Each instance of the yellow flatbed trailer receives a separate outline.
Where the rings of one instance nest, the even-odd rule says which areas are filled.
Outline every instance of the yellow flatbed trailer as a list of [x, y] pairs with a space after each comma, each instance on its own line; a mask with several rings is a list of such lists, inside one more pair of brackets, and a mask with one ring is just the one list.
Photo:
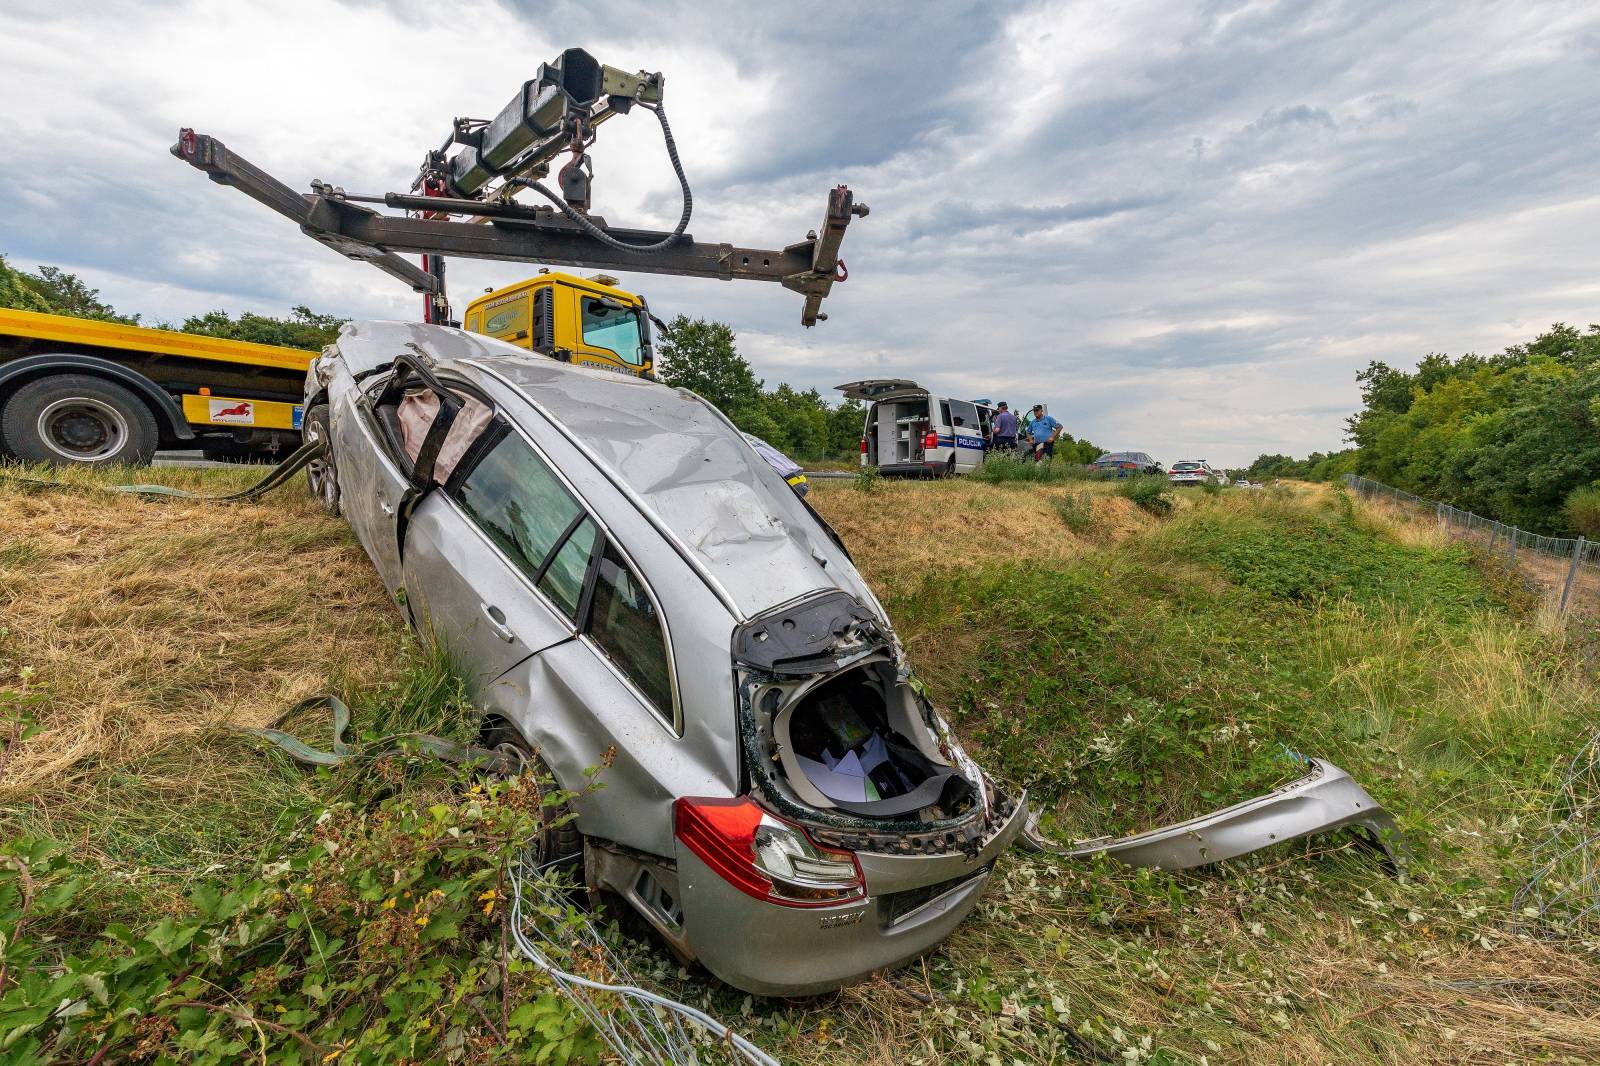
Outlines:
[[200, 448], [213, 457], [239, 458], [254, 454], [270, 455], [299, 445], [304, 373], [317, 352], [34, 312], [0, 309], [0, 451], [28, 461], [145, 464], [159, 447]]

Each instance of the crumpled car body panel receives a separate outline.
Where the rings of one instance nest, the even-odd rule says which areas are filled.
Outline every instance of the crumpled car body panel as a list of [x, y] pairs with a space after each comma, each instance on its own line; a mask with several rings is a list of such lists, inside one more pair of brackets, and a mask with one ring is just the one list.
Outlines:
[[1391, 816], [1345, 771], [1321, 759], [1312, 758], [1307, 774], [1270, 792], [1193, 819], [1119, 839], [1101, 838], [1068, 846], [1055, 843], [1041, 833], [1035, 820], [1031, 820], [1023, 839], [1026, 847], [1080, 860], [1104, 853], [1130, 866], [1180, 871], [1238, 857], [1287, 841], [1346, 828], [1362, 828], [1383, 851], [1393, 869], [1403, 871], [1409, 861], [1409, 848]]
[[[365, 321], [347, 326], [308, 376], [307, 402], [326, 394], [342, 509], [390, 591], [423, 638], [449, 653], [478, 707], [523, 738], [573, 798], [576, 827], [586, 836], [585, 876], [629, 902], [677, 950], [735, 986], [763, 994], [803, 995], [849, 983], [934, 948], [977, 904], [993, 861], [1023, 828], [1026, 798], [1005, 795], [964, 755], [912, 678], [885, 612], [824, 523], [722, 414], [694, 394], [641, 379], [572, 366], [458, 329]], [[805, 618], [805, 605], [831, 596], [841, 602], [840, 625], [815, 632], [803, 676], [845, 673], [848, 658], [872, 654], [893, 714], [869, 713], [875, 728], [913, 733], [897, 753], [953, 787], [938, 819], [922, 809], [892, 820], [815, 809], [795, 800], [781, 774], [756, 782], [749, 762], [754, 739], [734, 638], [745, 627]], [[689, 799], [754, 806], [808, 835], [815, 845], [851, 853], [860, 895], [836, 906], [786, 905], [776, 892], [753, 895], [701, 861], [675, 827], [675, 803]], [[426, 387], [494, 408], [495, 419], [469, 444], [446, 485], [413, 472], [446, 404], [412, 405], [426, 425], [405, 425], [398, 408]], [[627, 572], [629, 592], [609, 584], [610, 604], [653, 608], [661, 637], [639, 630], [670, 682], [670, 699], [641, 685], [604, 644], [598, 624], [599, 574]], [[567, 536], [591, 530], [575, 604], [553, 595], [543, 580]], [[406, 454], [406, 433], [425, 441]]]

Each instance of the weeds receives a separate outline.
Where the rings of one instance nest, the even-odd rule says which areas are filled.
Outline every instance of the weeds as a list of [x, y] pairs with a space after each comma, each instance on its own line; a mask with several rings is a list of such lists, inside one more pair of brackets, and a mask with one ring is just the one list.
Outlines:
[[883, 477], [878, 468], [871, 466], [866, 466], [861, 468], [852, 481], [852, 487], [863, 494], [871, 495], [877, 493], [882, 485]]
[[1075, 534], [1081, 536], [1086, 535], [1095, 529], [1094, 498], [1090, 493], [1068, 492], [1050, 502], [1065, 526]]
[[1174, 508], [1171, 486], [1166, 477], [1159, 475], [1144, 475], [1121, 480], [1115, 490], [1118, 495], [1129, 500], [1146, 512], [1159, 517], [1169, 515]]
[[1054, 483], [1091, 480], [1093, 476], [1081, 465], [1061, 460], [1034, 461], [1031, 457], [1012, 453], [991, 453], [987, 455], [984, 463], [966, 477], [971, 480], [991, 484], [1032, 483]]

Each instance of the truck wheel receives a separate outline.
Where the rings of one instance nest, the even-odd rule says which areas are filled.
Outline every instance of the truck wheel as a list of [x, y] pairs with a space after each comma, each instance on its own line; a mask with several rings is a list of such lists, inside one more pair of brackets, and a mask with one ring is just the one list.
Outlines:
[[[542, 867], [557, 864], [581, 864], [584, 853], [584, 838], [571, 818], [570, 806], [566, 803], [549, 806], [539, 805], [544, 822], [539, 832], [529, 843], [532, 864]], [[549, 768], [515, 728], [502, 724], [487, 731], [483, 745], [503, 757], [512, 769], [500, 771], [500, 776], [511, 777], [525, 774], [538, 790], [541, 798], [546, 790], [558, 787]], [[562, 824], [553, 826], [551, 820], [567, 818]]]
[[154, 415], [142, 400], [123, 386], [90, 375], [62, 374], [34, 380], [17, 389], [0, 413], [0, 433], [7, 449], [23, 461], [59, 464], [67, 463], [144, 465], [150, 463], [159, 442], [159, 429]]
[[331, 435], [329, 429], [329, 409], [327, 404], [316, 404], [306, 411], [302, 424], [302, 439], [305, 444], [321, 442], [324, 446], [323, 454], [309, 463], [306, 469], [310, 488], [323, 510], [331, 515], [338, 515], [340, 511], [340, 496]]

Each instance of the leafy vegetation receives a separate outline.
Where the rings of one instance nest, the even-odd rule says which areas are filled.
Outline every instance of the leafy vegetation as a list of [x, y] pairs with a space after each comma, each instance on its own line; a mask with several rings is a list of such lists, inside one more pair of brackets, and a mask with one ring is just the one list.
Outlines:
[[656, 375], [668, 384], [693, 390], [723, 411], [739, 428], [765, 440], [774, 447], [801, 461], [854, 458], [858, 452], [866, 409], [854, 399], [832, 407], [816, 389], [797, 390], [784, 383], [768, 391], [736, 348], [736, 336], [729, 324], [678, 315], [662, 333]]
[[1141, 475], [1119, 481], [1115, 490], [1118, 495], [1131, 501], [1148, 513], [1159, 516], [1170, 514], [1174, 507], [1171, 484], [1164, 475]]
[[1082, 453], [1094, 452], [1088, 460], [1082, 460], [1078, 451], [1079, 442], [1069, 442], [1070, 438], [1065, 435], [1058, 443], [1056, 459], [1036, 462], [1031, 456], [1012, 454], [990, 454], [979, 468], [965, 476], [978, 482], [996, 484], [1031, 484], [1067, 482], [1088, 480], [1093, 476], [1084, 467], [1101, 453], [1091, 444], [1082, 441]]
[[1563, 512], [1568, 527], [1590, 539], [1600, 539], [1600, 485], [1585, 485], [1573, 490], [1568, 496], [1564, 505]]
[[222, 310], [216, 310], [200, 316], [190, 316], [177, 328], [182, 331], [222, 338], [317, 351], [336, 340], [340, 328], [348, 319], [314, 312], [304, 305], [296, 305], [286, 319], [244, 312], [235, 317]]
[[[817, 481], [811, 497], [875, 581], [912, 661], [976, 759], [1045, 807], [1047, 826], [1061, 838], [1133, 830], [1237, 800], [1300, 773], [1300, 754], [1325, 757], [1349, 770], [1395, 813], [1421, 855], [1412, 877], [1397, 880], [1343, 836], [1302, 841], [1215, 868], [1170, 875], [1012, 852], [995, 867], [982, 905], [937, 952], [889, 976], [806, 1002], [752, 1001], [644, 948], [630, 954], [638, 978], [731, 1021], [783, 1061], [814, 1064], [1279, 1061], [1600, 1061], [1600, 929], [1544, 940], [1516, 930], [1510, 902], [1544, 835], [1556, 775], [1594, 724], [1582, 710], [1600, 702], [1588, 636], [1549, 627], [1509, 581], [1438, 534], [1328, 490], [1185, 495], [1159, 520], [1100, 483], [1017, 490], [960, 480], [882, 483], [865, 496], [845, 481]], [[589, 1036], [531, 972], [499, 969], [497, 855], [522, 814], [429, 765], [404, 759], [310, 775], [225, 725], [266, 720], [290, 691], [344, 690], [371, 733], [415, 728], [463, 737], [473, 721], [450, 674], [393, 636], [394, 612], [345, 532], [296, 495], [237, 509], [35, 493], [0, 483], [0, 588], [11, 634], [0, 636], [0, 681], [13, 723], [0, 731], [0, 819], [9, 848], [0, 877], [1, 1031], [16, 1034], [0, 1058], [158, 1060], [484, 1061], [591, 1056]], [[1094, 539], [1075, 537], [1055, 519], [1067, 494], [1094, 505]], [[238, 487], [235, 471], [158, 471], [186, 487]], [[257, 589], [246, 606], [204, 594], [208, 586]], [[487, 855], [460, 853], [450, 830], [479, 834]], [[416, 950], [401, 960], [388, 941], [415, 929]], [[456, 923], [454, 936], [422, 940], [435, 921]], [[73, 472], [82, 485], [118, 474]]]
[[[112, 306], [100, 299], [98, 292], [76, 275], [53, 266], [43, 265], [32, 275], [12, 267], [0, 255], [0, 307], [128, 324], [140, 324], [141, 315], [119, 315]], [[303, 305], [297, 305], [286, 319], [246, 312], [233, 317], [222, 309], [187, 318], [179, 325], [161, 322], [157, 328], [316, 351], [334, 340], [340, 327], [347, 319], [314, 312]]]
[[90, 288], [77, 276], [53, 266], [41, 265], [36, 273], [30, 274], [11, 266], [0, 254], [0, 307], [136, 325], [140, 317], [119, 315], [111, 306], [100, 299], [98, 290]]
[[1516, 345], [1495, 356], [1429, 354], [1409, 373], [1375, 360], [1356, 376], [1362, 387], [1363, 408], [1347, 421], [1351, 449], [1298, 462], [1280, 455], [1261, 455], [1250, 468], [1250, 477], [1307, 477], [1325, 481], [1349, 471], [1538, 533], [1557, 534], [1577, 530], [1564, 504], [1573, 493], [1600, 482], [1600, 324], [1581, 331], [1559, 323], [1527, 344]]

